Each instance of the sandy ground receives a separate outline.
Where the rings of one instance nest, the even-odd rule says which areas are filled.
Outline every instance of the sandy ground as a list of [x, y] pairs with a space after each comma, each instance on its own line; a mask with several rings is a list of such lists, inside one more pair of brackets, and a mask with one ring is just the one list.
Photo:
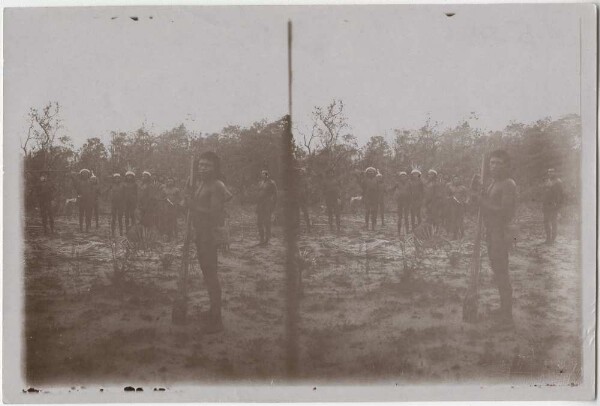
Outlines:
[[[427, 251], [417, 259], [410, 237], [400, 240], [396, 235], [395, 213], [388, 213], [386, 225], [374, 232], [364, 231], [360, 216], [345, 215], [340, 236], [330, 233], [324, 215], [314, 215], [315, 231], [301, 234], [299, 245], [307, 268], [303, 273], [303, 293], [300, 310], [300, 378], [317, 383], [333, 379], [351, 382], [380, 380], [399, 384], [453, 382], [525, 382], [538, 385], [577, 385], [581, 378], [579, 245], [571, 226], [564, 226], [554, 246], [544, 246], [541, 213], [528, 211], [520, 220], [519, 240], [510, 258], [516, 327], [514, 331], [496, 331], [488, 313], [500, 303], [484, 251], [480, 296], [481, 321], [475, 324], [462, 323], [462, 299], [466, 289], [472, 244], [465, 240]], [[171, 308], [176, 292], [181, 240], [173, 243], [157, 242], [155, 249], [137, 253], [123, 277], [116, 278], [113, 271], [113, 252], [108, 234], [108, 219], [104, 216], [100, 229], [88, 234], [78, 233], [75, 219], [58, 218], [56, 235], [50, 238], [43, 236], [38, 218], [27, 218], [25, 264], [25, 299], [26, 374], [28, 383], [40, 387], [52, 385], [95, 385], [117, 383], [171, 385], [175, 383], [222, 381], [279, 382], [284, 379], [284, 250], [281, 228], [275, 226], [273, 243], [267, 248], [254, 247], [257, 241], [252, 212], [235, 212], [231, 219], [231, 250], [219, 256], [219, 272], [223, 289], [225, 331], [215, 335], [203, 335], [198, 316], [209, 304], [197, 261], [193, 265], [190, 282], [190, 323], [184, 327], [171, 324]], [[175, 259], [169, 266], [160, 258], [171, 253]], [[115, 256], [120, 257], [120, 241], [116, 241]], [[472, 236], [472, 222], [468, 222], [467, 236]]]

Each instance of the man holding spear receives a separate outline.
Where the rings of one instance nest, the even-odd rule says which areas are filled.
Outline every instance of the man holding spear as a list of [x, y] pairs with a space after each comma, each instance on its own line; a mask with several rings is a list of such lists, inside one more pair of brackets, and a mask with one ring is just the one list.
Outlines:
[[[474, 194], [473, 199], [478, 201], [486, 231], [486, 239], [488, 254], [496, 285], [499, 291], [500, 300], [499, 319], [499, 327], [510, 327], [514, 325], [512, 314], [512, 290], [509, 273], [509, 249], [510, 245], [508, 227], [515, 214], [516, 204], [516, 183], [509, 177], [510, 157], [505, 150], [495, 150], [490, 154], [489, 163], [489, 172], [493, 180], [482, 195]], [[469, 303], [471, 308], [476, 303]], [[472, 285], [471, 290], [478, 288]]]
[[[197, 255], [200, 266], [208, 292], [210, 304], [210, 309], [205, 315], [203, 330], [206, 333], [216, 333], [224, 330], [221, 314], [221, 289], [217, 273], [217, 248], [215, 230], [223, 221], [224, 211], [224, 204], [231, 195], [221, 180], [220, 161], [217, 155], [212, 152], [205, 152], [199, 156], [197, 168], [198, 182], [192, 176], [188, 182], [186, 197], [186, 205], [189, 210], [188, 220], [193, 226]], [[180, 296], [174, 310], [174, 322], [185, 322], [185, 316], [187, 289], [187, 266], [189, 253], [186, 251], [190, 241], [190, 236], [186, 235], [184, 247], [182, 274], [180, 280]], [[188, 233], [190, 231], [189, 224], [186, 224]]]

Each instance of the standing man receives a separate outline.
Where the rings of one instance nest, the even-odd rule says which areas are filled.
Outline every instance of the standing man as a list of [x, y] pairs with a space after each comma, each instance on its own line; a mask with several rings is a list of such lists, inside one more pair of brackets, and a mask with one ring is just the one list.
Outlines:
[[142, 184], [139, 191], [139, 199], [138, 206], [140, 210], [140, 222], [144, 227], [148, 229], [157, 225], [156, 218], [157, 195], [155, 186], [152, 180], [152, 176], [150, 172], [144, 171], [142, 175]]
[[274, 181], [270, 177], [268, 170], [263, 170], [261, 173], [261, 179], [258, 186], [257, 219], [260, 241], [259, 245], [265, 245], [269, 243], [271, 236], [271, 217], [276, 205], [277, 199], [277, 187]]
[[124, 200], [124, 211], [125, 223], [126, 231], [128, 231], [131, 224], [131, 226], [135, 225], [135, 210], [137, 205], [138, 195], [138, 188], [137, 184], [135, 180], [135, 173], [132, 171], [127, 171], [125, 175], [125, 182], [122, 184]]
[[464, 237], [464, 215], [466, 210], [467, 190], [465, 186], [461, 184], [459, 176], [455, 176], [448, 187], [449, 199], [448, 197], [449, 205], [448, 203], [449, 211], [449, 228], [453, 235], [453, 239], [457, 239], [460, 234], [460, 238]]
[[77, 195], [77, 200], [79, 211], [79, 226], [80, 232], [83, 232], [83, 224], [85, 219], [85, 232], [88, 233], [91, 226], [91, 215], [93, 203], [93, 188], [90, 179], [91, 172], [87, 169], [81, 169], [77, 178], [74, 179], [74, 183]]
[[164, 200], [163, 206], [164, 208], [164, 221], [166, 234], [169, 240], [172, 238], [177, 236], [177, 216], [178, 210], [181, 200], [181, 194], [179, 188], [176, 187], [173, 178], [169, 177], [162, 191]]
[[381, 220], [381, 225], [384, 226], [384, 211], [385, 189], [383, 177], [383, 176], [379, 170], [377, 170], [376, 179], [378, 183], [378, 193], [379, 191], [378, 200], [377, 210], [380, 214]]
[[421, 225], [421, 216], [424, 197], [424, 185], [421, 179], [421, 172], [417, 169], [413, 169], [411, 172], [411, 176], [409, 188], [410, 194], [410, 207], [411, 225], [411, 229], [414, 230], [416, 226]]
[[433, 169], [428, 170], [428, 180], [425, 186], [425, 193], [426, 221], [435, 226], [440, 225], [441, 217], [443, 193], [443, 185], [438, 180], [438, 173]]
[[398, 220], [397, 218], [398, 235], [401, 235], [402, 221], [404, 219], [406, 233], [409, 233], [409, 214], [411, 201], [410, 188], [410, 182], [408, 178], [408, 174], [403, 171], [399, 173], [399, 178], [397, 183], [394, 187], [397, 206], [397, 212]]
[[554, 169], [550, 168], [547, 173], [547, 178], [543, 186], [543, 206], [542, 206], [546, 239], [545, 243], [550, 244], [555, 241], [557, 234], [557, 220], [558, 212], [563, 203], [564, 195], [562, 181], [557, 176]]
[[114, 237], [117, 220], [119, 227], [119, 235], [123, 237], [123, 217], [125, 205], [125, 197], [123, 185], [121, 182], [121, 176], [118, 172], [112, 175], [112, 183], [109, 188], [109, 195], [111, 207], [111, 235]]
[[167, 235], [167, 223], [166, 225], [167, 210], [165, 197], [164, 190], [166, 186], [166, 181], [164, 175], [155, 175], [152, 182], [155, 194], [155, 213], [156, 227], [159, 234], [163, 235]]
[[48, 179], [48, 172], [42, 172], [37, 189], [37, 197], [44, 234], [48, 233], [47, 227], [49, 222], [50, 234], [54, 234], [54, 219], [52, 206], [55, 190], [54, 186]]
[[327, 213], [330, 231], [333, 231], [333, 219], [335, 216], [335, 223], [337, 232], [340, 233], [341, 223], [341, 189], [339, 181], [336, 178], [334, 169], [330, 168], [327, 172], [323, 184], [323, 192]]
[[496, 284], [499, 291], [500, 300], [499, 319], [501, 327], [510, 327], [514, 325], [512, 315], [512, 288], [509, 273], [509, 249], [510, 245], [508, 227], [515, 214], [516, 206], [516, 183], [509, 177], [510, 157], [505, 150], [495, 150], [490, 154], [489, 169], [492, 181], [480, 200], [480, 206], [485, 226], [488, 255]]
[[99, 227], [99, 215], [98, 211], [99, 207], [99, 203], [100, 187], [98, 183], [98, 178], [92, 173], [91, 178], [90, 176], [90, 181], [92, 192], [91, 218], [95, 220], [95, 225], [96, 231]]
[[448, 231], [452, 231], [452, 218], [453, 202], [451, 189], [453, 182], [454, 177], [449, 175], [445, 176], [441, 176], [440, 178], [442, 186], [441, 195], [441, 221], [444, 228]]
[[204, 319], [203, 332], [208, 333], [218, 333], [224, 329], [221, 313], [221, 289], [217, 271], [217, 247], [215, 229], [223, 222], [224, 214], [224, 204], [230, 194], [221, 179], [220, 160], [214, 152], [205, 152], [199, 156], [198, 167], [199, 181], [194, 185], [190, 185], [187, 192], [186, 201], [191, 210], [192, 221], [195, 232], [195, 240], [197, 255], [209, 296], [210, 308]]
[[298, 211], [299, 209], [298, 218], [298, 225], [299, 227], [300, 212], [302, 212], [305, 224], [306, 224], [307, 232], [310, 233], [311, 229], [310, 219], [308, 205], [309, 207], [309, 191], [308, 182], [306, 178], [306, 170], [303, 168], [298, 168]]
[[377, 211], [379, 204], [380, 193], [379, 190], [379, 183], [376, 177], [377, 170], [372, 167], [368, 167], [365, 171], [366, 176], [363, 182], [362, 188], [363, 192], [363, 198], [362, 198], [365, 208], [365, 228], [369, 230], [369, 218], [371, 221], [371, 229], [375, 231], [375, 227], [377, 219]]

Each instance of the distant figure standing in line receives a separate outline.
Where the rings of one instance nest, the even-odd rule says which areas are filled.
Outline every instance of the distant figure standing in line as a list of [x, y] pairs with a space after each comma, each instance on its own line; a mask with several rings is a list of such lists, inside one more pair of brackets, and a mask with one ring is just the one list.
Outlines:
[[338, 179], [336, 178], [334, 169], [330, 168], [327, 172], [323, 184], [323, 193], [327, 212], [329, 228], [332, 232], [334, 227], [333, 222], [335, 216], [335, 224], [337, 232], [340, 232], [341, 224], [341, 187]]
[[443, 192], [444, 185], [441, 184], [438, 180], [438, 172], [431, 168], [428, 172], [428, 179], [425, 188], [426, 221], [435, 226], [441, 225], [442, 216], [443, 200], [444, 199]]
[[369, 230], [369, 219], [371, 222], [371, 229], [375, 231], [375, 227], [377, 219], [377, 212], [379, 204], [380, 193], [379, 192], [379, 182], [376, 178], [376, 169], [372, 167], [368, 167], [365, 171], [366, 176], [362, 184], [363, 198], [362, 198], [365, 209], [365, 228]]
[[95, 221], [95, 225], [96, 231], [99, 227], [99, 203], [100, 187], [98, 182], [98, 178], [92, 173], [90, 180], [92, 192], [91, 218]]
[[79, 211], [79, 228], [80, 232], [84, 232], [83, 225], [85, 221], [85, 232], [89, 232], [89, 228], [91, 227], [91, 215], [93, 203], [93, 187], [90, 181], [91, 173], [89, 170], [84, 168], [79, 171], [79, 175], [74, 180], [74, 185], [77, 195], [77, 200]]
[[142, 184], [139, 190], [139, 199], [138, 206], [140, 210], [140, 223], [147, 229], [154, 228], [157, 224], [157, 190], [152, 178], [151, 172], [144, 171], [142, 175]]
[[381, 221], [381, 225], [384, 226], [384, 210], [385, 192], [384, 181], [383, 176], [379, 170], [378, 170], [376, 175], [376, 179], [378, 183], [378, 194], [379, 192], [378, 199], [377, 210], [380, 214]]
[[444, 177], [440, 177], [440, 181], [442, 185], [441, 196], [441, 222], [446, 231], [451, 232], [453, 226], [452, 222], [453, 220], [452, 216], [454, 207], [453, 206], [453, 195], [451, 190], [453, 184], [454, 176], [449, 175]]
[[306, 170], [303, 168], [298, 168], [298, 209], [298, 225], [299, 227], [300, 211], [303, 215], [304, 221], [306, 225], [307, 232], [310, 233], [311, 229], [309, 210], [309, 192], [310, 194], [308, 183], [306, 176]]
[[257, 217], [257, 222], [260, 240], [259, 245], [265, 245], [269, 243], [271, 236], [271, 230], [272, 214], [276, 206], [277, 200], [277, 187], [274, 181], [270, 177], [268, 170], [263, 170], [261, 173], [261, 179], [258, 186]]
[[398, 235], [401, 235], [402, 231], [402, 222], [404, 219], [405, 229], [405, 233], [408, 233], [410, 229], [409, 224], [409, 216], [411, 200], [410, 189], [410, 181], [406, 172], [403, 171], [399, 173], [399, 177], [397, 182], [393, 189], [395, 192], [395, 196], [397, 204], [397, 221]]
[[125, 223], [126, 231], [128, 231], [130, 226], [135, 225], [135, 210], [137, 205], [138, 193], [138, 188], [137, 184], [135, 180], [135, 173], [132, 171], [127, 171], [125, 175], [125, 181], [122, 185], [124, 198], [124, 211]]
[[411, 229], [414, 230], [416, 226], [421, 224], [422, 209], [424, 197], [424, 185], [421, 179], [421, 172], [417, 169], [413, 169], [411, 172], [411, 176], [409, 188], [410, 192], [410, 207], [411, 225]]
[[119, 235], [123, 237], [123, 218], [125, 202], [124, 190], [121, 181], [121, 176], [118, 172], [112, 175], [112, 182], [109, 188], [109, 193], [111, 212], [111, 234], [114, 238], [117, 221], [119, 226]]
[[563, 185], [561, 180], [556, 174], [554, 169], [550, 168], [547, 172], [547, 178], [543, 186], [543, 204], [542, 206], [546, 239], [545, 243], [549, 244], [553, 243], [556, 239], [558, 231], [557, 228], [557, 222], [558, 212], [563, 203], [564, 197]]
[[48, 223], [49, 225], [51, 235], [54, 233], [54, 220], [52, 204], [54, 197], [55, 189], [53, 184], [49, 181], [47, 172], [42, 172], [39, 181], [36, 192], [37, 198], [44, 234], [48, 234]]

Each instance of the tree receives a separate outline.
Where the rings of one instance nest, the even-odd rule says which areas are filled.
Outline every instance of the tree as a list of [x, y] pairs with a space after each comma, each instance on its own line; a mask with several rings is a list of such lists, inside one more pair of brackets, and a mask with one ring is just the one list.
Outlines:
[[111, 137], [109, 150], [110, 158], [110, 162], [113, 172], [117, 172], [121, 170], [126, 164], [129, 160], [129, 145], [130, 141], [127, 133], [123, 132], [117, 132], [113, 131], [110, 133]]
[[383, 136], [372, 136], [364, 147], [363, 162], [363, 166], [372, 166], [378, 169], [388, 166], [392, 158], [391, 149], [389, 145]]
[[156, 139], [154, 151], [155, 156], [153, 166], [157, 174], [162, 175], [180, 177], [188, 172], [188, 165], [190, 153], [189, 148], [191, 136], [184, 124], [180, 125], [159, 135]]
[[58, 102], [50, 102], [40, 110], [36, 108], [31, 108], [28, 115], [29, 127], [26, 135], [21, 138], [21, 149], [26, 157], [31, 157], [32, 154], [37, 153], [41, 155], [41, 168], [48, 169], [52, 168], [54, 147], [57, 140], [63, 145], [69, 146], [70, 140], [67, 135], [60, 136], [59, 132], [62, 128], [61, 120], [59, 116], [60, 110], [60, 106]]
[[95, 137], [93, 138], [89, 138], [83, 145], [79, 151], [79, 162], [80, 166], [89, 169], [96, 174], [104, 172], [107, 164], [108, 154], [106, 148], [99, 138]]
[[394, 142], [392, 148], [395, 154], [395, 165], [406, 170], [417, 167], [421, 169], [434, 167], [439, 161], [436, 156], [438, 151], [441, 138], [438, 122], [432, 122], [431, 117], [427, 116], [424, 126], [418, 129], [400, 129], [394, 130], [395, 136]]
[[143, 126], [132, 133], [130, 146], [131, 150], [130, 158], [133, 162], [129, 163], [134, 165], [134, 168], [141, 170], [154, 170], [153, 166], [157, 161], [153, 156], [155, 145], [156, 147], [156, 138]]
[[302, 136], [302, 144], [309, 156], [315, 154], [319, 151], [326, 151], [332, 155], [340, 144], [353, 143], [354, 137], [347, 133], [349, 126], [344, 111], [344, 105], [342, 101], [334, 99], [330, 104], [324, 107], [317, 106], [313, 109], [312, 116], [313, 125], [309, 133], [299, 132]]

